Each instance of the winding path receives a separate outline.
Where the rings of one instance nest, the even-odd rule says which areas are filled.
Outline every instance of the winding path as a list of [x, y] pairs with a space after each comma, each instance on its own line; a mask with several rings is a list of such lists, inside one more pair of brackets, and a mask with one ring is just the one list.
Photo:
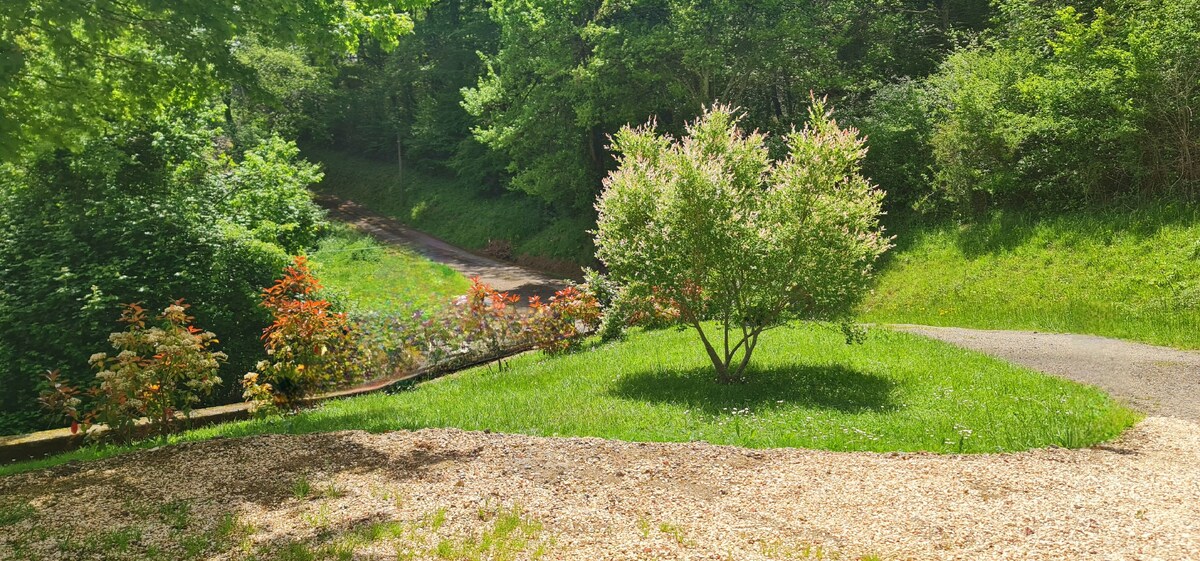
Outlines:
[[386, 243], [405, 247], [413, 250], [436, 262], [444, 264], [468, 277], [477, 277], [497, 290], [519, 295], [523, 306], [530, 296], [540, 296], [544, 301], [567, 285], [566, 281], [529, 268], [483, 256], [453, 245], [428, 234], [407, 227], [397, 220], [372, 212], [356, 202], [322, 194], [315, 199], [320, 205], [328, 210], [330, 218], [343, 222]]
[[890, 327], [932, 338], [991, 355], [1036, 370], [1097, 386], [1148, 415], [1175, 417], [1195, 422], [1200, 421], [1200, 352], [1187, 351], [1089, 335], [1065, 334], [1001, 330], [988, 330], [910, 325], [896, 325]]
[[[1200, 352], [1190, 352], [1095, 336], [1000, 330], [988, 330], [910, 325], [889, 326], [988, 354], [1040, 371], [1097, 386], [1147, 414], [1200, 421]], [[354, 202], [324, 195], [316, 200], [329, 210], [332, 218], [346, 223], [385, 242], [410, 248], [467, 276], [477, 276], [497, 289], [521, 295], [523, 303], [530, 296], [537, 295], [545, 299], [564, 286], [565, 282], [528, 268], [478, 255], [421, 232], [409, 228], [395, 220], [373, 212]]]

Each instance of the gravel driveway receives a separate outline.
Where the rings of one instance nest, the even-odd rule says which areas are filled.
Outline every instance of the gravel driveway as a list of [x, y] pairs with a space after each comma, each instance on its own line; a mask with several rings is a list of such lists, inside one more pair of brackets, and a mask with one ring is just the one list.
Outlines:
[[[13, 558], [12, 543], [50, 559], [76, 558], [59, 550], [63, 534], [85, 544], [97, 530], [132, 526], [142, 529], [135, 547], [165, 547], [180, 533], [155, 514], [164, 505], [186, 504], [201, 527], [231, 512], [252, 528], [238, 547], [206, 554], [207, 559], [242, 559], [248, 550], [269, 556], [293, 544], [329, 543], [378, 521], [400, 521], [406, 530], [376, 537], [354, 546], [353, 559], [436, 558], [437, 543], [462, 543], [496, 528], [488, 512], [516, 507], [532, 527], [514, 558], [531, 558], [538, 547], [547, 559], [595, 560], [606, 559], [814, 559], [817, 551], [843, 559], [1022, 559], [1197, 559], [1200, 553], [1200, 432], [1193, 422], [1152, 416], [1111, 445], [1082, 450], [1051, 449], [1000, 455], [944, 456], [928, 454], [838, 453], [792, 449], [752, 450], [696, 443], [646, 444], [575, 438], [547, 438], [438, 429], [370, 435], [358, 431], [298, 436], [264, 436], [184, 445], [0, 479], [0, 498], [33, 504], [37, 516], [0, 529], [0, 558]], [[300, 499], [292, 490], [301, 476], [313, 492]]]
[[497, 260], [468, 251], [427, 234], [407, 227], [398, 221], [376, 213], [352, 201], [339, 199], [329, 195], [323, 195], [316, 198], [317, 202], [328, 210], [331, 218], [345, 223], [385, 243], [405, 247], [416, 251], [433, 261], [444, 264], [467, 277], [477, 276], [496, 289], [521, 296], [520, 305], [524, 306], [530, 296], [540, 296], [544, 302], [567, 285], [565, 281], [522, 266]]
[[1029, 368], [1097, 386], [1149, 415], [1169, 416], [1200, 422], [1200, 352], [1179, 350], [1096, 336], [1018, 331], [987, 330], [909, 325], [897, 325], [889, 327], [941, 340], [962, 347], [986, 353]]

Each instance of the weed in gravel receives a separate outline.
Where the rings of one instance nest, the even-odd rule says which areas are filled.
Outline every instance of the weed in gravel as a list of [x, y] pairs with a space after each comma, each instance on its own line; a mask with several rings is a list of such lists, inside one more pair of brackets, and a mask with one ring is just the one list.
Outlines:
[[346, 495], [346, 491], [340, 487], [337, 486], [335, 482], [330, 482], [328, 486], [322, 488], [320, 492], [321, 496], [328, 499], [334, 499], [343, 497]]
[[273, 557], [276, 561], [315, 561], [317, 558], [316, 554], [309, 546], [302, 542], [292, 542], [283, 545], [276, 551]]
[[292, 487], [292, 493], [294, 498], [301, 500], [309, 496], [312, 490], [311, 484], [308, 479], [306, 474], [301, 473], [294, 481]]
[[163, 523], [175, 530], [183, 530], [187, 528], [191, 521], [191, 504], [185, 500], [177, 500], [165, 503], [159, 506], [158, 511], [159, 516]]
[[659, 526], [659, 531], [668, 536], [681, 546], [686, 547], [693, 547], [697, 544], [695, 542], [687, 538], [686, 533], [683, 527], [679, 525], [670, 523], [661, 523]]
[[832, 561], [884, 561], [881, 556], [874, 554], [868, 554], [855, 557], [846, 557], [839, 552], [827, 549], [819, 545], [807, 544], [794, 545], [779, 541], [774, 541], [761, 544], [760, 548], [763, 555], [769, 559], [780, 561], [817, 561], [821, 560]]
[[332, 509], [328, 503], [321, 503], [318, 507], [316, 511], [305, 513], [302, 517], [304, 521], [317, 530], [324, 530], [328, 528], [332, 521]]
[[[519, 506], [515, 506], [510, 509], [491, 510], [485, 513], [486, 517], [491, 519], [491, 524], [480, 535], [439, 541], [433, 552], [438, 558], [447, 559], [478, 561], [483, 559], [502, 560], [513, 559], [517, 554], [525, 551], [537, 540], [543, 529], [541, 522], [524, 517]], [[536, 547], [535, 552], [541, 551], [544, 555], [544, 548]]]
[[27, 503], [14, 503], [12, 504], [0, 505], [0, 527], [11, 526], [30, 518], [36, 516], [36, 509]]
[[638, 516], [637, 525], [642, 538], [649, 539], [652, 527], [649, 517], [643, 514]]
[[128, 527], [85, 536], [77, 541], [73, 536], [68, 536], [59, 540], [58, 549], [66, 558], [73, 559], [85, 558], [120, 559], [126, 558], [132, 546], [142, 538], [142, 531], [136, 528]]

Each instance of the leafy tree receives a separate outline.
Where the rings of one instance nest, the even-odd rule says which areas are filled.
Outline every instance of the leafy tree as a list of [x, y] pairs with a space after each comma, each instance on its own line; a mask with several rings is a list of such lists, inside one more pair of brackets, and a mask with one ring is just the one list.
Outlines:
[[362, 36], [372, 36], [386, 45], [394, 45], [396, 36], [411, 29], [410, 17], [396, 10], [422, 6], [423, 0], [257, 0], [252, 2], [185, 0], [166, 2], [143, 0], [82, 2], [71, 0], [10, 0], [0, 15], [0, 156], [10, 157], [23, 146], [80, 146], [90, 133], [107, 131], [114, 121], [159, 116], [166, 110], [201, 107], [229, 81], [244, 77], [251, 71], [230, 49], [241, 38], [252, 35], [270, 45], [303, 44], [326, 57], [353, 51]]
[[1200, 3], [1150, 0], [1054, 3], [1011, 0], [999, 4], [1003, 32], [992, 42], [957, 52], [929, 82], [927, 90], [934, 107], [930, 144], [934, 155], [936, 188], [943, 197], [977, 211], [996, 203], [1045, 208], [1087, 204], [1140, 194], [1194, 193], [1200, 177], [1196, 156], [1200, 147], [1200, 121], [1194, 108], [1200, 104], [1200, 57], [1194, 47], [1200, 36]]
[[463, 107], [461, 89], [475, 84], [484, 68], [479, 53], [494, 52], [498, 31], [496, 24], [489, 17], [486, 3], [480, 0], [443, 0], [415, 14], [416, 25], [413, 33], [403, 38], [395, 50], [386, 51], [371, 43], [365, 44], [356, 56], [338, 65], [333, 98], [325, 105], [324, 113], [330, 141], [343, 149], [350, 148], [382, 159], [395, 160], [400, 149], [406, 167], [418, 167], [433, 171], [449, 170], [482, 188], [497, 188], [503, 166], [472, 134], [473, 119]]
[[660, 126], [673, 133], [717, 98], [743, 107], [747, 125], [780, 133], [804, 117], [811, 92], [827, 93], [849, 100], [868, 94], [875, 87], [898, 76], [921, 75], [934, 69], [948, 46], [932, 3], [844, 0], [817, 4], [777, 0], [750, 3], [734, 0], [640, 0], [632, 2], [501, 0], [492, 3], [491, 13], [501, 31], [498, 49], [486, 57], [487, 71], [476, 87], [465, 91], [465, 105], [475, 118], [477, 139], [506, 157], [514, 188], [581, 213], [587, 210], [611, 164], [605, 138], [622, 126], [657, 114]]
[[[811, 107], [808, 126], [785, 137], [788, 155], [778, 162], [770, 159], [764, 134], [742, 132], [732, 108], [716, 105], [688, 127], [686, 136], [678, 141], [653, 131], [653, 122], [638, 129], [624, 128], [614, 138], [620, 168], [608, 177], [600, 202], [596, 241], [598, 255], [618, 282], [653, 287], [679, 305], [682, 321], [696, 330], [721, 382], [740, 380], [763, 332], [793, 319], [832, 320], [845, 318], [867, 289], [873, 263], [890, 245], [878, 223], [883, 194], [858, 172], [866, 149], [854, 129], [840, 129], [821, 100]], [[710, 336], [702, 322], [715, 319], [721, 331]]]
[[[78, 154], [62, 150], [43, 155], [26, 166], [4, 165], [0, 179], [0, 387], [0, 429], [17, 430], [38, 426], [34, 398], [41, 373], [59, 368], [65, 382], [79, 386], [88, 380], [87, 353], [103, 347], [123, 304], [187, 300], [198, 323], [221, 333], [221, 350], [229, 355], [228, 372], [246, 372], [264, 352], [259, 339], [270, 317], [260, 306], [259, 291], [273, 281], [293, 251], [314, 239], [320, 217], [305, 188], [316, 175], [314, 168], [295, 159], [295, 146], [277, 141], [244, 153], [240, 163], [217, 151], [216, 133], [207, 117], [128, 126], [108, 136], [89, 140]], [[234, 397], [238, 386], [226, 380], [217, 399]]]
[[299, 159], [299, 150], [294, 143], [284, 141], [277, 137], [271, 137], [258, 146], [244, 152], [240, 163], [229, 160], [223, 163], [228, 173], [220, 179], [227, 192], [222, 209], [230, 218], [231, 222], [248, 230], [258, 239], [278, 245], [290, 254], [295, 254], [316, 243], [324, 222], [324, 212], [313, 204], [308, 186], [318, 182], [323, 178], [317, 166]]
[[240, 39], [234, 51], [237, 61], [249, 70], [249, 75], [238, 79], [231, 83], [225, 95], [225, 128], [235, 145], [242, 147], [255, 146], [275, 136], [291, 139], [324, 139], [327, 134], [326, 125], [321, 117], [321, 108], [327, 104], [333, 95], [333, 65], [317, 64], [306, 50], [297, 45], [277, 46], [264, 45], [253, 36]]

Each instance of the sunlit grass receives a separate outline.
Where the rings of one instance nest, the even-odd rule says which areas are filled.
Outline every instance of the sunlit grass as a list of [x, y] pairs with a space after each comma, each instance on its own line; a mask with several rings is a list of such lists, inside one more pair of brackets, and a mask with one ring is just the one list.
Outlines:
[[466, 293], [470, 283], [465, 277], [452, 269], [408, 250], [383, 245], [369, 237], [341, 226], [319, 243], [318, 249], [311, 255], [315, 273], [325, 287], [351, 306], [362, 310], [383, 311], [394, 310], [409, 303], [425, 306], [442, 304], [454, 296]]
[[[328, 402], [318, 408], [283, 418], [226, 423], [171, 436], [173, 442], [274, 433], [303, 433], [358, 429], [374, 432], [431, 427], [447, 427], [549, 436], [590, 436], [634, 441], [705, 442], [752, 447], [800, 447], [833, 450], [967, 452], [1013, 451], [1047, 446], [1082, 447], [1113, 438], [1137, 420], [1137, 415], [1096, 389], [1038, 373], [939, 342], [886, 330], [872, 330], [865, 344], [848, 346], [836, 330], [817, 325], [802, 325], [765, 334], [747, 385], [719, 385], [692, 333], [671, 330], [635, 333], [625, 342], [592, 346], [578, 353], [555, 358], [530, 353], [511, 360], [506, 368], [480, 367], [393, 394], [375, 394]], [[127, 448], [88, 448], [46, 460], [0, 468], [0, 474], [119, 453]]]
[[1041, 219], [1024, 214], [1006, 213], [976, 224], [898, 229], [898, 246], [883, 269], [874, 293], [862, 306], [863, 321], [1096, 334], [1182, 348], [1200, 348], [1200, 210], [1180, 205], [1079, 212]]

